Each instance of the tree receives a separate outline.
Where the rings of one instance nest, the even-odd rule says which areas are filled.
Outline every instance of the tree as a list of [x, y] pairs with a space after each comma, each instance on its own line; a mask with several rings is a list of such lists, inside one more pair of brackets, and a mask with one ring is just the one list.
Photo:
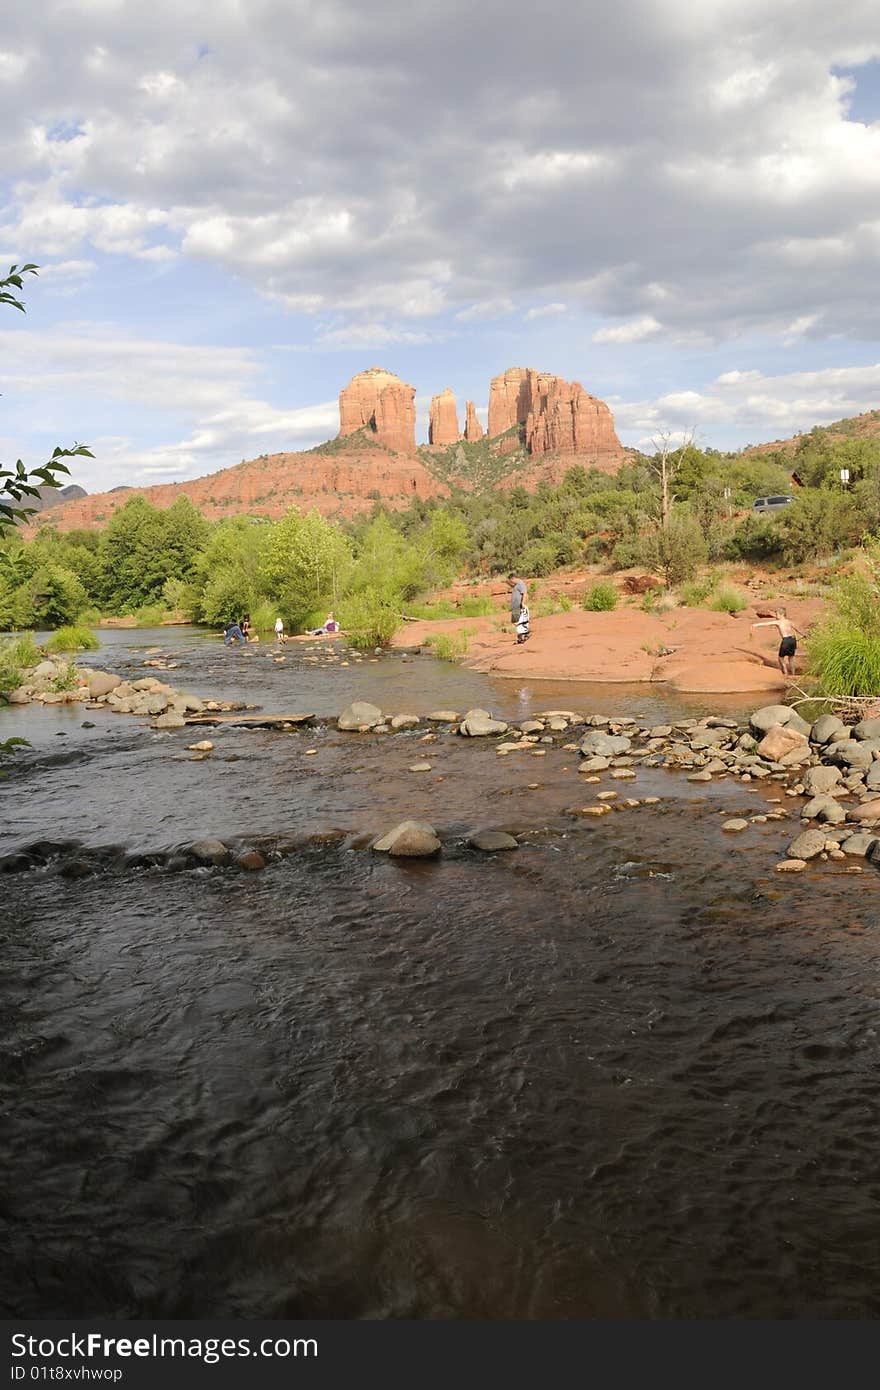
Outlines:
[[[40, 486], [57, 488], [62, 485], [57, 473], [69, 474], [69, 469], [60, 459], [77, 456], [94, 457], [85, 445], [74, 444], [71, 448], [56, 447], [48, 463], [28, 471], [21, 459], [17, 459], [14, 468], [0, 468], [0, 528], [14, 526], [32, 515], [36, 509], [19, 505], [28, 498], [40, 497]], [[15, 292], [23, 289], [23, 276], [27, 274], [37, 275], [37, 265], [29, 263], [21, 266], [12, 265], [7, 276], [0, 281], [0, 303], [25, 311], [24, 303]]]

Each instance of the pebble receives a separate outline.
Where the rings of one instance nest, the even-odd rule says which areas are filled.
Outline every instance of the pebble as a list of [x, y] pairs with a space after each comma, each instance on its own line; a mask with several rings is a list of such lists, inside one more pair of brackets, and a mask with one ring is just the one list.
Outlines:
[[189, 751], [200, 752], [206, 752], [214, 750], [214, 744], [209, 740], [202, 740], [194, 744], [187, 746]]
[[749, 823], [746, 819], [738, 818], [734, 818], [725, 822], [722, 826], [722, 831], [733, 832], [740, 832], [747, 829]]
[[318, 754], [318, 749], [314, 748], [306, 749], [303, 755], [308, 756], [312, 756]]
[[618, 797], [618, 793], [613, 790], [609, 790], [597, 793], [597, 799], [603, 801], [616, 799]]
[[434, 766], [427, 762], [420, 762], [409, 766], [409, 771], [414, 773], [429, 772]]
[[792, 873], [805, 871], [807, 865], [806, 861], [799, 859], [788, 859], [778, 862], [775, 866], [776, 871]]
[[619, 780], [628, 780], [635, 779], [636, 773], [629, 769], [625, 768], [615, 768], [610, 773], [611, 778]]

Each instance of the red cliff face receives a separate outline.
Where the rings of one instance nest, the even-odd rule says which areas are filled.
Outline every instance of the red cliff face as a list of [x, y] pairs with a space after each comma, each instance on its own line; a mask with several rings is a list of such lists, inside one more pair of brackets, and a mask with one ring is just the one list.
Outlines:
[[484, 431], [477, 417], [475, 405], [473, 401], [466, 401], [466, 420], [464, 437], [469, 442], [473, 442], [478, 441], [483, 438]]
[[399, 377], [379, 367], [374, 367], [356, 375], [342, 391], [339, 398], [340, 416], [340, 438], [366, 426], [374, 432], [378, 443], [396, 452], [415, 454], [415, 388], [403, 382]]
[[623, 450], [614, 428], [613, 416], [605, 403], [589, 394], [578, 382], [569, 383], [553, 375], [522, 368], [513, 368], [494, 378], [490, 384], [489, 431], [490, 438], [504, 432], [517, 424], [525, 427], [525, 443], [531, 455], [551, 453], [575, 454], [598, 459], [622, 455]]
[[443, 392], [432, 397], [430, 411], [428, 443], [434, 445], [447, 445], [458, 442], [460, 435], [455, 397], [451, 389], [447, 388]]

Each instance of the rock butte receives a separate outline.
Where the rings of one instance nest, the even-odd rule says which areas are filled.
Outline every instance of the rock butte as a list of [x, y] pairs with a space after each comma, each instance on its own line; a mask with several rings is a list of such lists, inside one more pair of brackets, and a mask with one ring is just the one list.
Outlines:
[[344, 437], [366, 426], [374, 432], [377, 442], [396, 452], [415, 454], [415, 388], [403, 382], [400, 378], [380, 367], [372, 367], [354, 376], [339, 395], [340, 424], [339, 437]]
[[460, 437], [455, 396], [449, 387], [442, 392], [432, 397], [429, 424], [429, 444], [442, 446], [457, 442]]

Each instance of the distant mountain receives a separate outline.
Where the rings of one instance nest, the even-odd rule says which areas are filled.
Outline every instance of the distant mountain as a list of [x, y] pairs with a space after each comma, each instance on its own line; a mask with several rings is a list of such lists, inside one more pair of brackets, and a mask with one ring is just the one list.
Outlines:
[[[824, 426], [818, 426], [814, 429], [834, 439], [856, 438], [858, 439], [880, 437], [880, 410], [873, 410], [860, 415], [841, 419]], [[806, 431], [791, 437], [751, 446], [743, 451], [747, 454], [762, 454], [778, 451], [789, 453], [794, 451], [804, 438], [808, 438], [813, 431]]]
[[40, 487], [38, 497], [27, 498], [24, 505], [38, 512], [42, 512], [59, 507], [65, 503], [79, 500], [88, 496], [87, 491], [79, 485], [71, 484], [60, 488], [53, 488], [46, 486]]

